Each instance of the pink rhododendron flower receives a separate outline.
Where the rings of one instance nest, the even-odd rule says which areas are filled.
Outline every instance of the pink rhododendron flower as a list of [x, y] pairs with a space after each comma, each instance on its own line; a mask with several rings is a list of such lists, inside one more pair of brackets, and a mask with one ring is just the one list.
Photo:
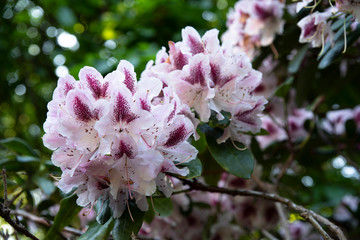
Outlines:
[[326, 117], [322, 123], [322, 126], [326, 132], [327, 131], [330, 134], [341, 135], [345, 134], [346, 129], [345, 126], [347, 120], [353, 119], [354, 115], [352, 109], [342, 109], [340, 110], [336, 110], [327, 112]]
[[187, 117], [191, 115], [182, 108], [177, 109], [178, 99], [174, 98], [159, 102], [155, 100], [163, 89], [163, 82], [159, 79], [152, 77], [144, 77], [141, 82], [137, 82], [133, 66], [128, 61], [120, 61], [116, 70], [104, 77], [95, 69], [90, 67], [84, 67], [79, 74], [80, 82], [68, 75], [59, 79], [57, 87], [54, 92], [53, 99], [48, 105], [49, 112], [44, 126], [45, 134], [43, 138], [45, 146], [55, 151], [52, 156], [52, 162], [63, 171], [58, 187], [67, 194], [75, 188], [78, 196], [77, 204], [84, 207], [93, 206], [99, 198], [109, 199], [114, 217], [120, 217], [130, 199], [135, 199], [137, 206], [143, 211], [147, 210], [146, 196], [151, 196], [156, 190], [158, 184], [159, 190], [170, 196], [172, 186], [169, 184], [161, 184], [161, 179], [166, 179], [166, 173], [172, 173], [184, 176], [189, 172], [187, 168], [179, 168], [178, 164], [193, 160], [197, 154], [197, 150], [186, 141], [194, 132], [194, 126], [192, 120]]
[[[285, 108], [284, 103], [281, 98], [273, 97], [272, 101], [269, 103], [267, 111], [269, 115], [262, 118], [262, 128], [266, 130], [269, 134], [268, 135], [258, 136], [256, 138], [258, 141], [261, 148], [263, 149], [275, 142], [283, 141], [289, 139], [294, 142], [300, 139], [304, 139], [308, 134], [304, 127], [305, 121], [313, 118], [313, 114], [311, 111], [301, 108], [297, 108], [293, 102], [293, 96], [290, 102], [287, 108], [287, 117], [285, 114]], [[295, 92], [290, 92], [294, 95]]]
[[278, 62], [273, 60], [272, 56], [270, 56], [263, 60], [263, 61], [258, 70], [262, 73], [262, 80], [260, 85], [254, 90], [254, 94], [258, 96], [263, 96], [266, 98], [271, 98], [274, 93], [277, 87], [278, 82], [278, 78], [276, 74], [275, 73], [275, 68], [277, 67], [278, 63]]
[[296, 12], [300, 12], [300, 10], [308, 5], [310, 5], [308, 4], [314, 1], [312, 0], [301, 0], [303, 1], [299, 1], [296, 5]]
[[331, 17], [331, 12], [323, 12], [321, 13], [317, 11], [305, 17], [298, 22], [298, 25], [301, 29], [301, 34], [299, 40], [300, 43], [310, 42], [312, 47], [319, 47], [323, 45], [326, 40], [331, 40], [333, 33], [332, 34], [330, 23], [326, 21]]
[[336, 6], [339, 10], [339, 11], [352, 14], [356, 19], [357, 22], [360, 22], [360, 1], [358, 0], [335, 0], [336, 4]]
[[176, 109], [182, 109], [181, 112], [191, 120], [196, 127], [198, 122], [188, 109], [194, 109], [201, 122], [208, 122], [211, 115], [211, 111], [215, 111], [217, 119], [223, 119], [222, 111], [228, 112], [232, 115], [230, 124], [222, 137], [217, 140], [223, 142], [230, 137], [235, 140], [248, 144], [250, 137], [244, 135], [249, 132], [255, 133], [260, 130], [261, 121], [258, 116], [264, 108], [267, 101], [261, 96], [254, 96], [254, 90], [258, 87], [261, 82], [261, 73], [253, 69], [249, 59], [242, 53], [234, 53], [232, 48], [227, 45], [220, 45], [218, 37], [218, 31], [214, 29], [207, 32], [201, 37], [193, 27], [186, 27], [182, 32], [182, 36], [183, 40], [177, 43], [169, 42], [169, 49], [168, 54], [163, 47], [157, 54], [156, 62], [149, 62], [145, 70], [142, 74], [142, 78], [148, 78], [155, 77], [161, 80], [164, 86], [162, 93], [158, 98], [159, 102], [176, 101]]
[[235, 4], [235, 8], [229, 12], [227, 24], [228, 30], [223, 34], [222, 38], [223, 42], [230, 45], [239, 51], [244, 51], [251, 59], [254, 57], [256, 48], [270, 45], [273, 41], [277, 33], [280, 34], [283, 32], [284, 21], [282, 20], [284, 4], [282, 1], [276, 0], [252, 0], [248, 1], [239, 1]]

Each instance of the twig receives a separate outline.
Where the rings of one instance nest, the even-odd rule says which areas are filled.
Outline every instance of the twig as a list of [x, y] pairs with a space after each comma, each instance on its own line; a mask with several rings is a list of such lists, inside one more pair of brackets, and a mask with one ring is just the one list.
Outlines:
[[28, 237], [34, 240], [38, 240], [38, 238], [36, 237], [27, 230], [17, 219], [15, 220], [12, 219], [10, 215], [10, 210], [8, 207], [7, 185], [6, 170], [4, 167], [2, 170], [3, 177], [4, 195], [4, 204], [0, 203], [0, 216], [8, 223], [18, 232], [23, 234]]
[[308, 211], [307, 211], [300, 214], [301, 216], [302, 217], [312, 224], [317, 231], [322, 235], [325, 240], [329, 240], [332, 239], [325, 231], [320, 225], [313, 217]]
[[4, 168], [2, 169], [3, 179], [4, 195], [4, 208], [7, 208], [8, 206], [7, 190], [7, 182], [6, 173], [6, 169]]
[[[30, 213], [23, 210], [11, 210], [11, 214], [18, 216], [21, 216], [28, 219], [33, 222], [40, 224], [47, 227], [51, 227], [51, 226], [53, 223], [54, 222], [45, 218], [40, 217]], [[84, 233], [80, 230], [70, 227], [66, 226], [63, 230], [63, 232], [65, 232], [73, 234], [79, 236], [83, 234]]]
[[291, 237], [288, 224], [287, 217], [285, 215], [283, 206], [278, 202], [276, 202], [275, 205], [280, 218], [281, 225], [283, 226], [284, 232], [284, 239], [287, 240], [291, 240]]
[[261, 230], [261, 231], [264, 236], [271, 240], [279, 240], [274, 236], [268, 231], [264, 229]]
[[[273, 201], [281, 203], [287, 206], [291, 210], [295, 211], [301, 214], [306, 214], [312, 217], [307, 219], [314, 227], [317, 230], [322, 234], [324, 232], [320, 232], [319, 228], [320, 224], [316, 222], [318, 221], [326, 226], [337, 236], [339, 240], [347, 240], [344, 234], [340, 228], [331, 222], [327, 219], [312, 211], [305, 208], [305, 207], [296, 204], [289, 199], [280, 196], [272, 193], [268, 193], [250, 190], [244, 189], [240, 189], [232, 190], [224, 188], [213, 186], [208, 186], [201, 183], [195, 182], [190, 181], [185, 179], [180, 179], [184, 184], [189, 186], [193, 190], [198, 190], [210, 192], [222, 193], [234, 196], [250, 196], [259, 197]], [[326, 237], [323, 235], [324, 239]], [[326, 239], [331, 239], [330, 237]]]
[[23, 189], [13, 197], [12, 198], [8, 204], [9, 207], [13, 204], [16, 199], [25, 191]]
[[23, 234], [28, 237], [34, 240], [38, 240], [39, 239], [32, 234], [20, 223], [18, 223], [11, 218], [9, 209], [4, 207], [4, 205], [0, 203], [0, 216], [8, 223], [18, 232]]

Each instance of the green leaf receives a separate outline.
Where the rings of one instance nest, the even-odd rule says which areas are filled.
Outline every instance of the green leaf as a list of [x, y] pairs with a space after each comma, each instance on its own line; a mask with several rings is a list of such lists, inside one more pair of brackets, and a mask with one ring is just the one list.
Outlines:
[[49, 230], [46, 236], [45, 235], [45, 240], [52, 240], [63, 239], [60, 235], [60, 233], [65, 226], [70, 224], [72, 220], [78, 213], [81, 209], [76, 203], [77, 196], [76, 195], [72, 195], [61, 200], [60, 205], [60, 207], [59, 211], [55, 217], [54, 222], [54, 223]]
[[203, 152], [207, 149], [207, 145], [205, 135], [198, 129], [197, 128], [197, 133], [198, 133], [200, 137], [199, 139], [195, 141], [196, 140], [192, 139], [191, 144], [197, 149], [199, 153]]
[[285, 98], [288, 93], [288, 92], [290, 89], [294, 79], [294, 77], [289, 77], [287, 80], [278, 86], [274, 94], [276, 96]]
[[19, 154], [35, 156], [35, 157], [39, 157], [39, 156], [29, 144], [25, 141], [19, 138], [15, 137], [13, 138], [9, 138], [1, 140], [0, 139], [0, 144], [4, 145], [4, 146], [13, 151]]
[[114, 222], [112, 218], [110, 218], [106, 223], [102, 225], [95, 221], [91, 224], [85, 233], [78, 238], [80, 240], [106, 240], [114, 226]]
[[237, 150], [230, 141], [220, 144], [215, 141], [220, 137], [222, 133], [219, 129], [215, 129], [208, 127], [205, 132], [208, 145], [210, 153], [217, 162], [223, 169], [232, 174], [239, 177], [244, 178], [250, 178], [252, 172], [254, 168], [254, 158], [252, 154], [248, 149], [241, 151]]
[[180, 164], [179, 166], [182, 167], [188, 167], [189, 171], [189, 174], [184, 177], [180, 176], [178, 177], [182, 178], [189, 179], [201, 176], [202, 172], [202, 165], [200, 159], [196, 158], [195, 159], [189, 162]]
[[[342, 52], [344, 49], [344, 39], [340, 39], [336, 42], [335, 46], [326, 53], [320, 62], [318, 66], [319, 69], [323, 69], [327, 67], [333, 63], [336, 59], [338, 57], [342, 54]], [[352, 43], [358, 39], [360, 35], [360, 26], [358, 26], [355, 30], [348, 34], [346, 41], [347, 41], [347, 45], [348, 47], [352, 45]]]
[[[334, 31], [338, 29], [338, 30], [334, 36], [333, 41], [329, 41], [325, 43], [324, 48], [321, 55], [318, 56], [317, 60], [319, 60], [323, 57], [325, 56], [329, 49], [333, 46], [333, 42], [337, 42], [340, 38], [341, 37], [343, 37], [344, 33], [344, 29], [343, 25], [344, 23], [344, 19], [339, 19], [339, 20], [335, 22], [332, 26], [332, 30]], [[352, 16], [349, 16], [348, 18], [347, 16], [345, 28], [346, 29], [351, 25], [352, 21]], [[341, 26], [341, 28], [339, 27]], [[339, 25], [340, 23], [340, 26]]]
[[99, 224], [104, 224], [110, 219], [112, 214], [109, 205], [109, 199], [104, 200], [104, 201], [100, 199], [97, 202], [97, 207], [98, 211], [100, 211], [97, 216], [96, 219]]
[[[173, 210], [173, 204], [171, 199], [169, 198], [153, 198], [154, 207], [156, 211], [157, 214], [158, 212], [158, 216], [162, 217], [166, 217], [171, 215]], [[151, 201], [152, 200], [148, 199], [149, 205], [152, 206]]]
[[[129, 201], [129, 209], [125, 209], [124, 212], [120, 218], [116, 219], [115, 220], [114, 227], [112, 233], [114, 240], [130, 240], [131, 236], [135, 235], [136, 236], [142, 225], [144, 216], [144, 212], [139, 209], [133, 201]], [[129, 214], [129, 210], [130, 210], [132, 216], [134, 220], [134, 223], [132, 220]]]
[[288, 66], [288, 72], [291, 73], [296, 73], [299, 69], [309, 47], [309, 45], [307, 44], [300, 49], [295, 56], [290, 62]]
[[245, 134], [253, 136], [260, 136], [269, 135], [269, 132], [265, 129], [261, 128], [259, 132], [258, 133], [246, 132]]
[[32, 178], [34, 182], [34, 183], [39, 186], [46, 195], [50, 196], [56, 189], [56, 188], [52, 181], [46, 177], [44, 176], [36, 175]]

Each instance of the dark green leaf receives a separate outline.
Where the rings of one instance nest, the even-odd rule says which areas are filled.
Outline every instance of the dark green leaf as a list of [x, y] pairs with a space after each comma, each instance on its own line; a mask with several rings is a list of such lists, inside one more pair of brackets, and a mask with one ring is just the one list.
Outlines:
[[205, 135], [199, 130], [197, 130], [197, 134], [198, 133], [200, 137], [199, 139], [195, 141], [194, 138], [191, 142], [191, 143], [198, 151], [200, 153], [206, 150], [207, 149], [207, 145]]
[[195, 158], [195, 159], [187, 163], [183, 163], [178, 166], [183, 167], [188, 167], [189, 171], [189, 173], [188, 175], [184, 177], [180, 176], [179, 177], [187, 179], [189, 179], [201, 176], [202, 172], [202, 166], [201, 161], [197, 158]]
[[278, 86], [274, 94], [276, 96], [285, 98], [288, 93], [288, 92], [290, 89], [294, 79], [294, 77], [289, 77], [287, 80]]
[[5, 146], [9, 149], [19, 154], [35, 156], [35, 157], [39, 157], [37, 153], [34, 150], [28, 143], [21, 139], [16, 137], [12, 138], [9, 138], [1, 140], [0, 139], [0, 144], [4, 145]]
[[104, 200], [99, 199], [97, 203], [97, 207], [98, 211], [100, 211], [97, 216], [96, 219], [99, 224], [104, 224], [110, 219], [112, 214], [109, 205], [109, 199]]
[[[335, 61], [342, 53], [344, 49], [344, 39], [340, 39], [336, 42], [335, 46], [326, 53], [320, 62], [318, 66], [319, 69], [323, 69], [327, 67]], [[360, 34], [360, 26], [358, 26], [355, 30], [348, 34], [346, 41], [347, 41], [347, 46], [351, 46], [353, 42], [357, 40], [359, 38]]]
[[295, 56], [290, 62], [288, 66], [288, 72], [291, 73], [296, 73], [299, 69], [309, 47], [310, 46], [306, 45], [299, 50]]
[[[134, 202], [130, 201], [129, 202], [129, 208], [131, 209], [125, 209], [121, 217], [117, 219], [115, 219], [114, 227], [112, 233], [114, 240], [130, 240], [131, 236], [135, 235], [136, 236], [142, 225], [144, 216], [144, 212], [139, 209], [138, 208]], [[132, 220], [129, 214], [129, 210], [130, 211], [133, 218], [134, 222]]]
[[91, 224], [85, 233], [78, 238], [80, 240], [106, 240], [114, 226], [114, 222], [112, 218], [110, 218], [106, 223], [102, 225], [95, 221]]
[[243, 178], [250, 178], [252, 172], [254, 167], [254, 158], [252, 154], [248, 149], [241, 151], [237, 150], [230, 141], [220, 144], [216, 143], [216, 139], [220, 137], [222, 133], [220, 130], [208, 127], [205, 133], [208, 144], [209, 150], [211, 154], [221, 167], [230, 173], [236, 176]]
[[[343, 39], [344, 33], [344, 19], [340, 19], [332, 25], [335, 27], [331, 29], [334, 31], [335, 31], [337, 27], [338, 30], [334, 36], [333, 41], [336, 42], [342, 37]], [[333, 46], [333, 42], [331, 41], [327, 41], [329, 42], [326, 42], [323, 50], [321, 55], [319, 55], [317, 59], [319, 60], [323, 57], [325, 56], [329, 49]], [[346, 23], [345, 28], [346, 29], [351, 25], [352, 21], [352, 16], [350, 16], [346, 19]], [[337, 25], [340, 24], [340, 26]], [[341, 25], [341, 29], [340, 27]]]
[[60, 233], [65, 226], [70, 224], [72, 220], [78, 213], [81, 209], [76, 203], [77, 196], [76, 195], [72, 195], [61, 200], [60, 204], [60, 208], [54, 220], [54, 222], [50, 229], [45, 237], [45, 240], [49, 240], [62, 239], [60, 236]]
[[[173, 204], [171, 199], [169, 198], [153, 198], [153, 201], [156, 212], [160, 217], [166, 217], [171, 215], [173, 210]], [[153, 205], [151, 203], [151, 200], [149, 200], [150, 202], [149, 206]]]
[[260, 136], [269, 135], [269, 132], [266, 130], [262, 128], [261, 128], [259, 132], [258, 133], [246, 132], [245, 134], [253, 136]]

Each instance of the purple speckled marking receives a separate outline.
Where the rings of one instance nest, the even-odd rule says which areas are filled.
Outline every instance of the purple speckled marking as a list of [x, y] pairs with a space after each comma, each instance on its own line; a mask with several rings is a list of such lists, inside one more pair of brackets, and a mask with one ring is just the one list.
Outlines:
[[166, 147], [172, 147], [185, 140], [185, 138], [187, 134], [185, 124], [182, 124], [174, 130], [170, 132], [170, 133], [169, 137], [164, 145]]
[[131, 158], [135, 158], [132, 146], [122, 141], [121, 140], [118, 147], [118, 151], [115, 155], [115, 157], [119, 159], [119, 158], [123, 157], [124, 153], [127, 157]]
[[74, 113], [78, 119], [79, 120], [85, 122], [89, 122], [92, 118], [92, 114], [90, 110], [89, 106], [82, 102], [79, 97], [76, 96], [73, 101], [73, 109]]

